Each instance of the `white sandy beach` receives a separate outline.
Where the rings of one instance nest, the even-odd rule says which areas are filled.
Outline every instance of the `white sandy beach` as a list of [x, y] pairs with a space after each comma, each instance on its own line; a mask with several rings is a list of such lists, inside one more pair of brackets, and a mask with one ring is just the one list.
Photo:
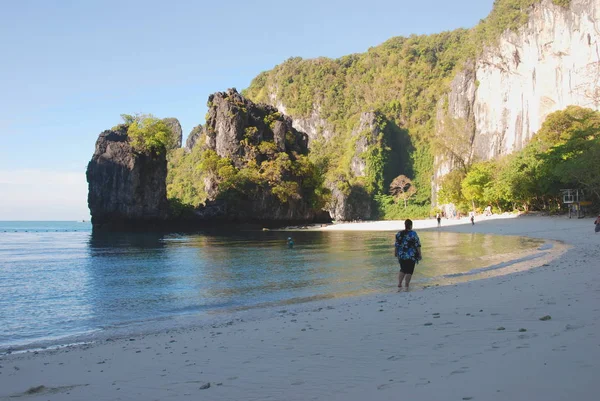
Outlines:
[[[117, 339], [54, 350], [0, 356], [0, 399], [53, 400], [488, 400], [599, 400], [600, 395], [600, 234], [594, 234], [593, 218], [577, 219], [542, 217], [478, 219], [473, 227], [465, 218], [461, 222], [443, 220], [441, 230], [527, 236], [562, 241], [573, 246], [554, 260], [539, 260], [533, 269], [481, 280], [447, 286], [361, 297], [329, 300], [282, 307], [261, 314], [254, 311], [236, 313], [235, 318], [220, 324]], [[322, 229], [393, 230], [401, 228], [401, 222], [375, 222], [331, 226]], [[434, 220], [414, 223], [417, 231], [436, 225]], [[390, 276], [391, 288], [395, 287], [396, 276]]]

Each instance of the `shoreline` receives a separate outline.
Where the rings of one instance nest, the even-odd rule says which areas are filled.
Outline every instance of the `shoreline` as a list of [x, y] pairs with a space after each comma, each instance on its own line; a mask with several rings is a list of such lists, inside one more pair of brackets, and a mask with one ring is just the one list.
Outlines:
[[[404, 220], [380, 220], [378, 221], [344, 222], [325, 225], [309, 226], [307, 230], [326, 231], [398, 231], [404, 229]], [[445, 228], [466, 225], [472, 225], [468, 217], [461, 218], [442, 218], [442, 222], [440, 227], [437, 226], [437, 222], [435, 218], [425, 219], [413, 219], [413, 230], [429, 230], [436, 229], [445, 230]], [[490, 216], [477, 216], [475, 221], [476, 225], [485, 222], [508, 219], [518, 218], [526, 215], [520, 215], [512, 213], [505, 213], [501, 214], [494, 214]]]
[[[392, 281], [389, 290], [385, 291], [375, 289], [361, 293], [333, 293], [310, 297], [289, 299], [208, 311], [201, 313], [195, 312], [184, 314], [129, 321], [105, 327], [91, 328], [84, 332], [42, 339], [31, 342], [0, 345], [0, 356], [57, 350], [82, 345], [91, 345], [108, 341], [121, 340], [127, 338], [160, 334], [173, 330], [189, 330], [222, 325], [233, 321], [264, 320], [275, 316], [277, 311], [283, 309], [293, 309], [295, 313], [306, 312], [333, 300], [345, 302], [388, 294], [390, 290], [396, 290]], [[551, 251], [527, 254], [523, 257], [492, 265], [485, 266], [460, 273], [455, 273], [427, 278], [425, 282], [415, 282], [410, 289], [412, 293], [434, 287], [452, 286], [461, 283], [486, 279], [531, 269], [533, 265], [544, 263], [555, 259], [565, 252], [568, 247], [559, 242], [546, 241], [534, 251]], [[516, 257], [529, 251], [523, 251], [516, 254], [506, 254]]]
[[[98, 327], [89, 327], [85, 330], [42, 338], [17, 341], [10, 343], [0, 343], [0, 356], [65, 348], [80, 344], [93, 344], [111, 340], [162, 333], [169, 330], [199, 328], [211, 325], [219, 325], [222, 320], [236, 320], [251, 314], [254, 320], [268, 319], [274, 315], [273, 310], [285, 307], [294, 307], [301, 311], [316, 303], [339, 298], [348, 300], [384, 294], [395, 289], [392, 281], [389, 288], [384, 288], [338, 293], [331, 293], [302, 297], [295, 297], [282, 300], [217, 309], [156, 317], [135, 319]], [[492, 264], [484, 259], [480, 260], [480, 266], [464, 272], [444, 274], [413, 281], [411, 288], [413, 292], [437, 286], [448, 286], [463, 282], [479, 280], [526, 270], [537, 264], [542, 264], [559, 256], [567, 250], [564, 244], [554, 241], [546, 240], [539, 248], [504, 253], [505, 261]], [[345, 223], [324, 227], [320, 225], [303, 231], [350, 231], [373, 232], [391, 231], [389, 227], [404, 223], [401, 221], [370, 221], [368, 222]], [[425, 220], [415, 220], [415, 225], [419, 227], [418, 231], [427, 231], [431, 229], [441, 232], [435, 221]], [[471, 224], [467, 218], [446, 221], [445, 228], [463, 224]], [[513, 215], [487, 217], [487, 220], [517, 217]], [[452, 229], [444, 231], [452, 232]]]
[[[494, 277], [409, 292], [396, 292], [272, 307], [274, 315], [253, 317], [247, 311], [241, 312], [239, 320], [224, 319], [222, 325], [170, 329], [166, 331], [120, 339], [39, 352], [28, 352], [0, 356], [0, 399], [23, 395], [28, 389], [45, 386], [26, 396], [35, 399], [48, 399], [48, 394], [59, 394], [60, 399], [186, 399], [200, 395], [216, 399], [389, 399], [399, 392], [420, 399], [462, 399], [469, 396], [478, 399], [565, 399], [567, 394], [584, 400], [595, 399], [596, 388], [592, 377], [599, 367], [600, 347], [596, 339], [600, 285], [597, 275], [600, 235], [594, 236], [591, 219], [569, 220], [561, 217], [525, 217], [476, 221], [475, 227], [470, 224], [443, 226], [440, 230], [526, 236], [564, 242], [570, 246], [556, 259], [546, 262], [535, 260], [536, 267]], [[550, 322], [539, 321], [544, 315], [552, 315]], [[540, 351], [547, 361], [538, 366]], [[536, 388], [536, 394], [527, 393], [527, 388]], [[200, 390], [206, 383], [212, 383], [211, 388]]]

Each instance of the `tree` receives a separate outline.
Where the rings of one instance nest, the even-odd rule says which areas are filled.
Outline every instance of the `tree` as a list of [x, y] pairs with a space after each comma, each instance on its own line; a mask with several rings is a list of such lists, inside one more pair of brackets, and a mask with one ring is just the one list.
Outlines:
[[438, 192], [438, 204], [454, 204], [458, 206], [465, 202], [461, 187], [461, 183], [465, 176], [465, 173], [461, 170], [453, 170], [442, 178], [440, 184], [440, 189]]
[[566, 110], [553, 112], [544, 123], [537, 135], [537, 141], [543, 144], [547, 151], [541, 154], [541, 158], [547, 165], [550, 171], [558, 182], [565, 186], [571, 186], [578, 187], [587, 191], [600, 199], [600, 171], [596, 166], [600, 152], [600, 113], [593, 110], [570, 105]]
[[159, 119], [150, 114], [139, 114], [134, 116], [125, 114], [120, 115], [128, 127], [127, 132], [129, 138], [134, 149], [140, 152], [145, 152], [164, 153], [174, 145], [174, 136], [170, 127], [166, 124], [164, 120]]
[[493, 181], [495, 168], [495, 163], [491, 162], [481, 162], [473, 165], [463, 180], [461, 184], [462, 193], [466, 200], [471, 202], [472, 210], [475, 210], [475, 203], [480, 204], [489, 203], [489, 199], [486, 199], [486, 194], [490, 193], [489, 188], [494, 185]]
[[415, 187], [410, 179], [404, 175], [400, 175], [394, 179], [390, 185], [390, 193], [396, 197], [396, 199], [402, 199], [404, 202], [404, 206], [406, 209], [407, 205], [408, 199], [414, 195], [417, 191], [416, 187]]

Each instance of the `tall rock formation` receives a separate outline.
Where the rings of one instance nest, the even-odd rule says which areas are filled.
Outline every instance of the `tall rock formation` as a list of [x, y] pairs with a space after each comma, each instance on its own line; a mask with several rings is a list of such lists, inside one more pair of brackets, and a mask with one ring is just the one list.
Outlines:
[[[501, 36], [497, 45], [488, 47], [478, 59], [468, 64], [452, 81], [449, 94], [441, 103], [447, 103], [447, 111], [441, 106], [438, 115], [438, 128], [446, 115], [466, 121], [471, 131], [471, 149], [469, 157], [484, 160], [522, 149], [541, 126], [547, 115], [570, 105], [575, 105], [600, 110], [600, 0], [571, 0], [569, 8], [556, 5], [550, 0], [544, 0], [530, 8], [528, 23], [517, 31], [507, 31]], [[452, 162], [443, 162], [438, 159], [436, 167], [436, 178], [442, 176], [452, 168]]]
[[[309, 116], [305, 117], [299, 116], [294, 116], [292, 123], [294, 128], [299, 131], [306, 133], [309, 139], [309, 145], [310, 147], [310, 142], [319, 139], [323, 139], [327, 141], [331, 140], [335, 135], [335, 131], [327, 121], [321, 117], [319, 108], [315, 107]], [[269, 96], [270, 103], [274, 104], [277, 109], [282, 113], [287, 114], [286, 106], [280, 101], [274, 93], [270, 93]]]
[[182, 144], [182, 129], [179, 120], [171, 117], [172, 118], [166, 118], [162, 119], [171, 131], [173, 136], [173, 149], [181, 148]]
[[[204, 149], [214, 151], [219, 157], [229, 159], [235, 168], [244, 169], [250, 165], [258, 166], [258, 171], [268, 164], [261, 163], [272, 163], [283, 153], [293, 164], [299, 156], [307, 155], [308, 149], [308, 136], [294, 129], [290, 118], [282, 114], [274, 107], [262, 104], [255, 104], [242, 96], [234, 89], [230, 89], [226, 92], [218, 92], [210, 96], [208, 102], [209, 108], [206, 124], [203, 130], [205, 137]], [[306, 192], [304, 180], [309, 178], [294, 172], [293, 168], [278, 170], [278, 182], [256, 182], [247, 186], [245, 192], [225, 193], [221, 190], [219, 177], [210, 174], [204, 177], [205, 190], [209, 197], [209, 203], [225, 203], [225, 219], [239, 221], [286, 222], [311, 222], [323, 218], [321, 211], [313, 208], [309, 201], [310, 193]], [[283, 202], [274, 194], [273, 185], [277, 185], [284, 181], [300, 189]]]
[[195, 146], [203, 132], [203, 128], [202, 125], [199, 125], [194, 127], [188, 136], [187, 140], [186, 141], [185, 148], [186, 152], [191, 152], [194, 146]]
[[254, 159], [261, 160], [261, 155], [256, 153], [253, 146], [262, 142], [273, 142], [279, 152], [294, 152], [305, 155], [308, 151], [308, 135], [293, 128], [292, 119], [279, 112], [277, 108], [264, 104], [256, 104], [240, 95], [235, 89], [230, 89], [226, 92], [218, 92], [210, 96], [208, 102], [209, 107], [205, 129], [207, 137], [205, 146], [215, 151], [219, 156], [230, 158], [236, 166], [243, 166], [245, 162]]
[[[329, 213], [334, 220], [341, 221], [368, 220], [372, 217], [372, 201], [371, 196], [362, 185], [340, 186], [338, 182], [328, 183], [332, 196], [328, 208]], [[351, 134], [351, 140], [355, 143], [353, 156], [350, 160], [350, 171], [354, 178], [364, 178], [367, 174], [367, 162], [364, 156], [370, 146], [377, 145], [381, 131], [377, 124], [377, 114], [374, 112], [366, 112], [361, 114], [359, 123], [353, 130]]]
[[[305, 131], [311, 139], [342, 143], [348, 128], [341, 122], [351, 121], [361, 112], [372, 109], [381, 110], [401, 128], [408, 132], [412, 164], [403, 173], [418, 181], [420, 202], [425, 203], [424, 187], [432, 177], [434, 198], [440, 177], [453, 169], [465, 158], [467, 162], [487, 159], [522, 149], [550, 113], [574, 105], [598, 109], [600, 105], [600, 73], [599, 24], [600, 0], [496, 0], [489, 16], [476, 27], [431, 35], [393, 38], [360, 54], [345, 56], [334, 60], [323, 58], [308, 60], [293, 58], [256, 77], [246, 92], [250, 97], [275, 105], [281, 110], [288, 110], [294, 119], [294, 126]], [[448, 118], [461, 121], [453, 125], [465, 132], [464, 145], [459, 145], [460, 155], [449, 153], [429, 164], [430, 150], [436, 154], [442, 146], [431, 149], [426, 145], [436, 129], [441, 133], [447, 125]]]
[[132, 230], [142, 227], [162, 224], [168, 216], [168, 210], [165, 181], [167, 172], [167, 164], [165, 154], [157, 154], [153, 152], [138, 153], [132, 147], [127, 132], [127, 125], [121, 125], [113, 129], [102, 132], [97, 140], [92, 158], [88, 165], [86, 173], [89, 188], [88, 203], [92, 218], [92, 223], [95, 229], [119, 230]]

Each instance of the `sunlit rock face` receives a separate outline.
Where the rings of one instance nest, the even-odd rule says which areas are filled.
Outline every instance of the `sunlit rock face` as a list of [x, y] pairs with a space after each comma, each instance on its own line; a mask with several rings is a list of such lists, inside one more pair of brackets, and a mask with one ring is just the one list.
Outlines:
[[[440, 109], [438, 113], [438, 124], [447, 112], [451, 117], [464, 119], [472, 130], [470, 158], [485, 160], [522, 149], [541, 126], [548, 114], [571, 105], [577, 105], [598, 110], [600, 105], [600, 26], [598, 21], [600, 10], [600, 0], [572, 0], [569, 8], [554, 5], [551, 0], [545, 0], [532, 7], [527, 25], [515, 32], [507, 31], [501, 37], [497, 46], [492, 46], [454, 78], [447, 98], [442, 101], [447, 104], [447, 110]], [[451, 163], [438, 161], [436, 168], [436, 179], [452, 169]]]

